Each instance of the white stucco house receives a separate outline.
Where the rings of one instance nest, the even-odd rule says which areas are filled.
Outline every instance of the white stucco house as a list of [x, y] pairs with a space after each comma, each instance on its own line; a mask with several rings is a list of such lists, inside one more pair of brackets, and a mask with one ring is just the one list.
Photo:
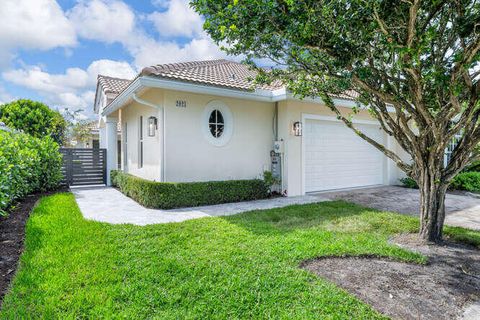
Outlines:
[[[250, 79], [256, 75], [245, 65], [225, 60], [212, 60], [158, 65], [146, 68], [133, 80], [99, 76], [94, 107], [99, 116], [100, 138], [100, 147], [107, 148], [107, 168], [117, 169], [117, 122], [121, 127], [121, 169], [133, 175], [156, 181], [181, 182], [259, 178], [263, 171], [273, 169], [281, 178], [281, 188], [289, 197], [312, 192], [379, 185], [398, 184], [398, 179], [403, 176], [400, 170], [380, 152], [357, 136], [334, 116], [319, 99], [300, 100], [293, 96], [281, 84], [253, 88]], [[353, 118], [359, 128], [394, 151], [404, 154], [394, 139], [386, 135], [376, 120], [370, 117], [367, 111], [362, 111]], [[337, 97], [336, 101], [343, 113], [350, 114], [355, 104], [350, 93]]]

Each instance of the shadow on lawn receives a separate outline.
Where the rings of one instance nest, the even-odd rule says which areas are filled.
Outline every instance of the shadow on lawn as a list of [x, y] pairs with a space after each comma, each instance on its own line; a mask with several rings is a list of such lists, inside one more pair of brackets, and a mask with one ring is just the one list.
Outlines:
[[284, 234], [296, 231], [309, 230], [316, 230], [330, 231], [340, 233], [355, 233], [380, 231], [383, 233], [395, 232], [397, 228], [401, 232], [415, 230], [416, 226], [415, 220], [410, 220], [411, 218], [402, 216], [398, 216], [398, 220], [406, 220], [408, 226], [403, 225], [395, 226], [392, 230], [383, 224], [385, 217], [397, 215], [390, 213], [383, 213], [379, 211], [343, 201], [331, 201], [304, 205], [294, 205], [275, 209], [251, 211], [236, 215], [222, 217], [222, 219], [239, 226], [255, 234], [266, 235]]

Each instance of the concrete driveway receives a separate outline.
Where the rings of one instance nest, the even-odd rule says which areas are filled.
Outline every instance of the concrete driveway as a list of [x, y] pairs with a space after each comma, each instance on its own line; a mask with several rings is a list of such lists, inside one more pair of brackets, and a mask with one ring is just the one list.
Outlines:
[[[383, 186], [381, 187], [321, 193], [317, 193], [316, 195], [333, 200], [337, 199], [341, 199], [368, 207], [386, 211], [391, 211], [406, 214], [419, 215], [419, 192], [418, 190], [392, 186]], [[480, 199], [471, 196], [454, 194], [448, 194], [446, 200], [447, 215], [445, 223], [454, 226], [458, 226], [476, 230], [480, 230]]]

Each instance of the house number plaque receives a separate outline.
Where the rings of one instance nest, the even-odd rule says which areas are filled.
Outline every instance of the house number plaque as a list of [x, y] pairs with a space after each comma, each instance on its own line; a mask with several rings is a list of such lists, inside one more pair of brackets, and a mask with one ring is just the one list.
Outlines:
[[186, 108], [187, 107], [187, 103], [186, 100], [176, 100], [176, 107], [182, 108]]

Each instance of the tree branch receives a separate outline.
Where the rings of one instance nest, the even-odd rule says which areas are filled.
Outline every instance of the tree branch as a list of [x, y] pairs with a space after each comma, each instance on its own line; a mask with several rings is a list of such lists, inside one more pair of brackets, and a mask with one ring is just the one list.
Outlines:
[[326, 104], [336, 115], [339, 120], [343, 121], [346, 126], [355, 132], [358, 136], [366, 141], [383, 153], [389, 158], [395, 162], [398, 167], [408, 174], [411, 174], [412, 170], [412, 166], [406, 163], [395, 153], [373, 139], [369, 137], [355, 127], [351, 121], [344, 117], [335, 105], [331, 99], [328, 93], [322, 92], [321, 94], [322, 98]]

